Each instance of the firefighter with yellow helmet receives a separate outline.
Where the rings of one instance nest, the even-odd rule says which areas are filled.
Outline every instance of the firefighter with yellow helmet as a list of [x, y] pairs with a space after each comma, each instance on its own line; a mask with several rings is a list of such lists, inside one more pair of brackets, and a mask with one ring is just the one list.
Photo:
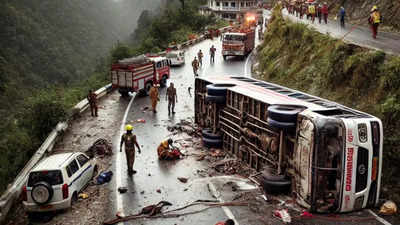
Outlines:
[[172, 160], [179, 159], [181, 154], [179, 150], [172, 146], [173, 142], [173, 140], [171, 139], [166, 139], [168, 140], [163, 140], [160, 144], [157, 149], [158, 157], [161, 160]]
[[125, 151], [127, 163], [128, 174], [131, 175], [136, 173], [138, 171], [133, 170], [133, 166], [135, 159], [135, 145], [138, 149], [138, 153], [141, 154], [141, 150], [136, 137], [137, 136], [132, 133], [133, 129], [133, 126], [129, 124], [125, 126], [126, 133], [122, 135], [120, 145], [120, 152], [122, 152], [122, 145], [125, 144]]
[[376, 39], [376, 38], [378, 31], [379, 24], [381, 23], [381, 16], [376, 5], [374, 5], [371, 10], [371, 12], [370, 16], [368, 20], [371, 27], [372, 33], [373, 38]]

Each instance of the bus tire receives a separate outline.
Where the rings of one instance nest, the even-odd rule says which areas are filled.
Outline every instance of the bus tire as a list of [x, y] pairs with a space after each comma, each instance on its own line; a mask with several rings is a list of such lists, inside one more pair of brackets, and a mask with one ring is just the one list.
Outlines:
[[294, 122], [281, 122], [274, 120], [270, 118], [268, 118], [267, 121], [270, 126], [287, 131], [291, 130], [296, 129], [296, 123]]
[[265, 176], [265, 175], [261, 177], [261, 182], [260, 182], [262, 186], [265, 191], [266, 192], [270, 194], [287, 193], [289, 193], [291, 186], [291, 180], [287, 178], [283, 175], [273, 175]]
[[306, 108], [306, 107], [298, 105], [272, 105], [268, 107], [268, 117], [275, 121], [282, 122], [293, 123], [297, 122], [297, 115]]
[[202, 132], [202, 136], [203, 138], [212, 139], [222, 139], [222, 135], [218, 133], [216, 134], [213, 133], [211, 129], [203, 129]]
[[207, 95], [205, 99], [205, 102], [210, 103], [222, 104], [226, 103], [226, 97], [224, 96], [219, 96]]
[[225, 97], [227, 93], [227, 89], [231, 87], [235, 86], [235, 84], [211, 84], [206, 86], [207, 92], [208, 95], [219, 96], [223, 96]]
[[203, 137], [203, 145], [208, 148], [222, 148], [222, 139], [212, 139]]
[[167, 75], [164, 75], [161, 80], [160, 83], [160, 87], [163, 88], [167, 86]]

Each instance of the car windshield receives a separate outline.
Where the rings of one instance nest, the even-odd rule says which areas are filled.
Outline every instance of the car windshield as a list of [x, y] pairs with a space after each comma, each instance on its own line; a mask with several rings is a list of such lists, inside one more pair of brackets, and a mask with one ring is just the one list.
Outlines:
[[51, 185], [58, 185], [63, 183], [63, 181], [62, 174], [60, 170], [54, 170], [52, 171], [41, 171], [31, 172], [28, 179], [28, 184], [27, 186], [31, 187], [37, 183], [40, 182], [46, 182], [50, 184]]
[[320, 142], [318, 143], [318, 147], [316, 151], [317, 157], [316, 161], [317, 165], [313, 167], [316, 175], [316, 187], [315, 204], [317, 212], [333, 212], [337, 210], [339, 206], [342, 171], [343, 137], [343, 127], [338, 123], [330, 123], [325, 125], [319, 129]]
[[245, 36], [241, 35], [234, 35], [228, 34], [224, 36], [224, 40], [227, 41], [243, 41], [245, 40]]

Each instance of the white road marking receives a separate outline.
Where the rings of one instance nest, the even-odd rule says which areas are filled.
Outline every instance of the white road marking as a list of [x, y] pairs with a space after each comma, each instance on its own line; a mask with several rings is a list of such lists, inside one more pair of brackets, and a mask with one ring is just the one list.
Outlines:
[[374, 213], [372, 210], [368, 209], [367, 211], [376, 218], [376, 220], [380, 222], [385, 225], [392, 225], [392, 224], [388, 222]]
[[[228, 207], [224, 206], [221, 207], [224, 212], [228, 218], [233, 220], [235, 225], [239, 225], [239, 223], [235, 218], [232, 212]], [[212, 182], [208, 182], [208, 187], [209, 185], [210, 190], [215, 197], [222, 203], [224, 202], [220, 197], [220, 195], [216, 189], [213, 183]]]
[[[116, 159], [116, 170], [115, 174], [116, 180], [116, 186], [117, 188], [122, 186], [122, 167], [121, 162], [123, 155], [122, 157], [123, 152], [120, 152], [118, 149]], [[121, 124], [119, 136], [120, 138], [124, 132], [124, 129], [127, 117], [128, 114], [134, 99], [135, 99], [136, 93], [133, 93], [130, 101], [127, 107], [122, 121]], [[123, 205], [123, 201], [122, 196], [116, 189], [116, 198], [117, 212], [121, 213], [122, 216], [125, 215]], [[122, 224], [124, 223], [120, 223], [118, 224]]]

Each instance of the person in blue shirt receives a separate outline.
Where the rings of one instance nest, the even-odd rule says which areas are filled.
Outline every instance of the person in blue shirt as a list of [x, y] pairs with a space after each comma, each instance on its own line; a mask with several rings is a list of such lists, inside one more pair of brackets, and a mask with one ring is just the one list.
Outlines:
[[340, 24], [342, 28], [345, 28], [345, 17], [346, 13], [344, 8], [345, 7], [341, 6], [339, 12]]

